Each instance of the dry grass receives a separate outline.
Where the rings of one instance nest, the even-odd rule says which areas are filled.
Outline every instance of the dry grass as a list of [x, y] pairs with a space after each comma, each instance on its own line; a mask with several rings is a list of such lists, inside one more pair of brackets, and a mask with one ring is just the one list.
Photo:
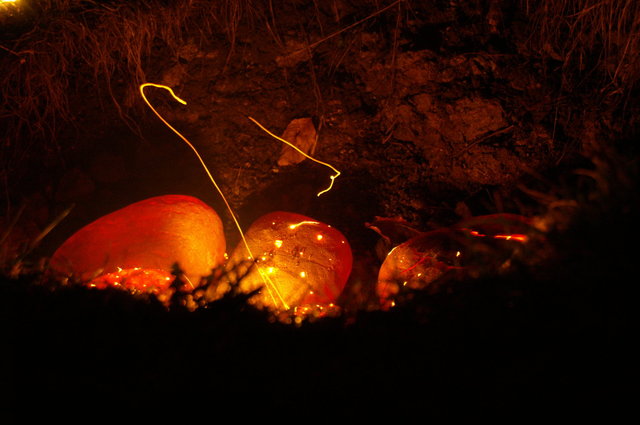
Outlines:
[[[140, 107], [137, 88], [153, 70], [149, 61], [160, 53], [177, 58], [180, 47], [191, 37], [196, 44], [204, 44], [220, 34], [227, 38], [227, 65], [238, 41], [237, 35], [241, 26], [264, 26], [277, 44], [282, 42], [278, 27], [283, 7], [298, 8], [300, 4], [294, 1], [279, 3], [272, 0], [143, 0], [136, 2], [121, 0], [100, 1], [84, 0], [21, 0], [19, 13], [5, 14], [0, 21], [0, 112], [0, 180], [7, 186], [8, 176], [23, 165], [26, 157], [31, 156], [35, 148], [40, 151], [52, 151], [63, 149], [56, 141], [60, 128], [72, 124], [83, 106], [80, 100], [84, 96], [92, 97], [92, 103], [115, 109], [133, 128], [135, 124], [130, 118], [134, 106]], [[375, 9], [380, 5], [375, 1], [369, 4]], [[321, 21], [320, 12], [316, 11], [316, 20]], [[342, 26], [337, 15], [335, 25]]]
[[5, 179], [12, 169], [19, 167], [29, 145], [36, 140], [41, 150], [56, 149], [55, 138], [61, 125], [71, 123], [78, 112], [70, 100], [82, 96], [90, 96], [102, 105], [114, 105], [122, 118], [127, 121], [131, 106], [137, 103], [137, 86], [146, 80], [151, 52], [158, 49], [175, 55], [185, 38], [187, 29], [192, 29], [204, 39], [214, 32], [224, 32], [228, 38], [232, 49], [235, 44], [237, 28], [243, 18], [252, 14], [254, 0], [230, 0], [211, 2], [200, 0], [143, 0], [136, 2], [117, 0], [102, 2], [82, 0], [23, 0], [18, 13], [4, 16], [0, 24], [0, 87], [0, 178]]
[[526, 0], [522, 0], [523, 6], [532, 23], [533, 35], [531, 39], [532, 47], [546, 56], [562, 62], [564, 83], [569, 88], [575, 87], [587, 78], [595, 76], [599, 81], [601, 91], [606, 94], [620, 93], [627, 94], [632, 90], [637, 88], [640, 81], [640, 17], [640, 2], [633, 0], [550, 0], [541, 2]]
[[166, 2], [166, 6], [159, 7], [154, 1], [100, 3], [89, 1], [70, 0], [62, 1], [45, 0], [33, 3], [28, 13], [31, 28], [14, 39], [2, 40], [5, 53], [1, 58], [2, 68], [8, 70], [0, 76], [3, 102], [0, 117], [6, 124], [2, 136], [6, 145], [14, 138], [27, 135], [49, 136], [55, 134], [56, 123], [70, 119], [69, 93], [78, 89], [83, 78], [92, 78], [96, 87], [106, 87], [107, 93], [119, 107], [122, 102], [116, 101], [112, 87], [113, 78], [118, 75], [127, 75], [131, 85], [136, 85], [145, 79], [143, 59], [148, 57], [156, 38], [163, 41], [169, 48], [175, 48], [181, 40], [183, 26], [187, 18], [187, 7], [181, 7], [175, 2]]
[[[175, 53], [184, 40], [186, 27], [195, 25], [203, 40], [215, 33], [225, 33], [231, 53], [236, 45], [238, 30], [242, 23], [259, 21], [266, 26], [276, 42], [281, 41], [278, 26], [280, 8], [285, 5], [269, 0], [225, 0], [212, 2], [201, 0], [143, 0], [136, 2], [120, 0], [103, 1], [79, 0], [22, 0], [19, 16], [0, 17], [0, 69], [0, 147], [6, 148], [25, 138], [36, 136], [41, 139], [52, 139], [61, 123], [67, 123], [74, 117], [69, 95], [91, 87], [97, 92], [90, 94], [115, 105], [123, 116], [136, 98], [136, 86], [145, 80], [148, 71], [146, 62], [156, 45]], [[636, 53], [640, 48], [640, 3], [634, 0], [551, 0], [543, 2], [520, 0], [520, 4], [530, 18], [533, 30], [531, 45], [538, 52], [561, 61], [567, 87], [573, 87], [584, 78], [595, 74], [606, 80], [601, 85], [603, 93], [627, 92], [637, 87], [640, 77], [640, 59]], [[370, 1], [374, 14], [363, 19], [368, 19], [398, 4], [399, 20], [401, 3]], [[8, 158], [18, 161], [19, 155], [6, 155], [4, 151], [1, 170], [7, 169]], [[319, 13], [315, 12], [321, 34], [325, 30]], [[310, 49], [335, 34], [331, 34], [309, 45]], [[359, 21], [341, 29], [338, 33], [357, 25]], [[397, 41], [398, 22], [394, 35], [394, 48]], [[113, 86], [118, 79], [123, 81], [117, 88]], [[321, 6], [314, 0], [315, 10]]]

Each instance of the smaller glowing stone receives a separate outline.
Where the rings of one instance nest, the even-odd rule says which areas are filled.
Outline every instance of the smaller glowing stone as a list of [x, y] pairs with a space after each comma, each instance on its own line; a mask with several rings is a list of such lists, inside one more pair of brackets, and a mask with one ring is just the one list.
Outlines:
[[316, 237], [318, 241], [322, 240], [323, 239], [323, 235], [320, 234], [319, 233]]
[[[487, 267], [505, 268], [509, 263], [509, 259], [515, 252], [513, 247], [515, 242], [526, 243], [533, 235], [539, 242], [544, 242], [544, 238], [532, 224], [532, 220], [525, 217], [511, 214], [497, 214], [471, 218], [449, 228], [445, 228], [421, 234], [395, 247], [388, 255], [380, 268], [376, 290], [380, 298], [382, 307], [394, 306], [393, 297], [397, 296], [402, 286], [421, 291], [438, 279], [456, 276]], [[496, 239], [508, 241], [507, 245], [496, 241]], [[451, 262], [452, 257], [457, 260]]]
[[[247, 230], [246, 239], [252, 251], [268, 252], [266, 261], [262, 262], [260, 268], [252, 268], [236, 260], [246, 256], [246, 246], [239, 244], [226, 267], [231, 270], [237, 267], [249, 267], [248, 272], [240, 282], [241, 292], [261, 291], [251, 299], [252, 303], [275, 310], [286, 310], [297, 307], [334, 302], [344, 287], [351, 271], [352, 259], [351, 250], [343, 235], [326, 224], [296, 213], [276, 211], [257, 219]], [[219, 285], [215, 290], [215, 298], [228, 289], [228, 285]], [[318, 235], [322, 235], [322, 243], [318, 243]]]

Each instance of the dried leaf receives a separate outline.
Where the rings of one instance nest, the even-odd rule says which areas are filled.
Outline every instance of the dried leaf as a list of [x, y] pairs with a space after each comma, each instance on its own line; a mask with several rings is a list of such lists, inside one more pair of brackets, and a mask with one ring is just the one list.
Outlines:
[[[282, 138], [288, 141], [302, 151], [308, 154], [314, 154], [317, 138], [317, 133], [311, 118], [301, 118], [292, 120], [283, 133]], [[290, 146], [284, 145], [281, 152], [281, 155], [277, 162], [278, 166], [286, 166], [298, 164], [306, 158]]]

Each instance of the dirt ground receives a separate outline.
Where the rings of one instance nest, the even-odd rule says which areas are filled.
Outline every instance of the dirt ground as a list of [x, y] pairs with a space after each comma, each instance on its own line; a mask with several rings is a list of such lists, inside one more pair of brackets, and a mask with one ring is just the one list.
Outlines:
[[[362, 13], [359, 1], [342, 1], [284, 5], [272, 26], [246, 20], [236, 30], [232, 45], [226, 32], [203, 41], [195, 29], [176, 52], [157, 44], [147, 62], [148, 82], [169, 85], [187, 104], [181, 105], [162, 89], [150, 87], [145, 92], [156, 109], [197, 148], [244, 227], [265, 213], [280, 210], [302, 213], [341, 229], [353, 247], [355, 263], [347, 294], [370, 297], [381, 259], [380, 236], [367, 226], [380, 218], [405, 221], [407, 227], [423, 231], [443, 227], [468, 216], [507, 211], [530, 216], [544, 213], [559, 175], [578, 164], [585, 134], [594, 139], [609, 123], [612, 112], [585, 102], [588, 92], [563, 92], [554, 64], [535, 55], [527, 46], [527, 27], [515, 10], [494, 8], [494, 2], [440, 2], [419, 6], [398, 2], [380, 12]], [[239, 241], [230, 216], [192, 150], [159, 120], [130, 89], [137, 86], [123, 77], [113, 87], [121, 102], [134, 98], [125, 121], [99, 93], [105, 89], [88, 83], [72, 97], [77, 119], [67, 125], [56, 144], [59, 148], [35, 159], [14, 185], [21, 193], [13, 202], [14, 210], [21, 203], [28, 206], [21, 230], [25, 238], [34, 237], [62, 211], [73, 205], [71, 212], [34, 250], [34, 257], [51, 255], [54, 249], [80, 227], [113, 210], [151, 196], [173, 193], [197, 196], [214, 207], [224, 220], [229, 250]], [[337, 168], [341, 173], [330, 192], [315, 196], [330, 183], [331, 170], [308, 159], [298, 163], [285, 158], [292, 150], [260, 129], [247, 117], [252, 117], [280, 137], [294, 119], [309, 118], [318, 134], [311, 147], [314, 157]], [[595, 115], [600, 122], [588, 121]]]

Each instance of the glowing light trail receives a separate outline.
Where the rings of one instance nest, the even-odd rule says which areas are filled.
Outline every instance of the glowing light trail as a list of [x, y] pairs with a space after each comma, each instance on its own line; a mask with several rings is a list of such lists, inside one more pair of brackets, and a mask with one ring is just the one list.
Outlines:
[[142, 98], [149, 107], [162, 122], [185, 142], [193, 151], [197, 157], [212, 183], [222, 198], [240, 234], [241, 238], [250, 258], [254, 263], [265, 284], [267, 289], [275, 304], [277, 304], [276, 295], [286, 310], [290, 307], [284, 300], [277, 287], [266, 274], [258, 265], [253, 255], [239, 223], [235, 216], [234, 212], [223, 193], [214, 179], [204, 161], [194, 146], [190, 143], [188, 139], [166, 121], [161, 115], [151, 104], [148, 100], [144, 92], [145, 87], [153, 87], [165, 89], [171, 94], [173, 98], [185, 106], [187, 102], [177, 96], [171, 88], [165, 85], [150, 83], [143, 83], [139, 88]]
[[261, 129], [274, 138], [282, 142], [296, 150], [299, 153], [305, 157], [321, 165], [325, 166], [329, 168], [337, 174], [331, 175], [330, 178], [331, 181], [329, 187], [323, 190], [317, 194], [318, 197], [323, 194], [331, 190], [333, 186], [334, 180], [342, 173], [331, 165], [322, 161], [316, 159], [312, 157], [288, 141], [276, 135], [267, 129], [255, 119], [249, 116], [248, 119], [255, 123]]
[[289, 225], [288, 228], [292, 230], [293, 230], [302, 225], [315, 225], [320, 224], [319, 222], [315, 221], [301, 221], [301, 222], [294, 224]]

